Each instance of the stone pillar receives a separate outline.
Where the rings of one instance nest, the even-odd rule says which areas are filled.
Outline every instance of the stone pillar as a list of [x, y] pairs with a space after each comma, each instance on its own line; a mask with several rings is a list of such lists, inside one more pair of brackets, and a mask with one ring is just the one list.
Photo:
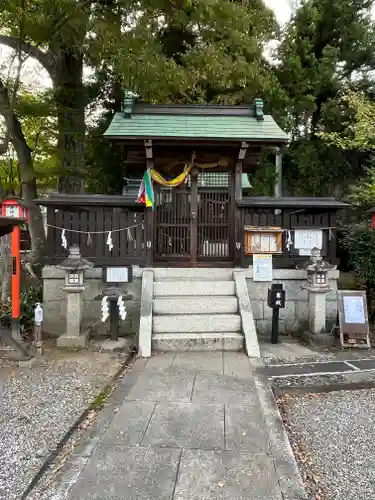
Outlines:
[[[67, 292], [67, 305], [66, 312], [67, 316], [66, 321], [66, 336], [75, 338], [80, 336], [80, 330], [82, 318], [82, 309], [83, 305], [82, 294], [86, 287], [63, 287], [63, 291]], [[78, 343], [82, 344], [84, 340], [79, 340]]]
[[278, 198], [282, 197], [282, 156], [281, 150], [278, 146], [276, 149], [276, 156], [275, 167], [278, 178], [276, 183], [275, 186], [275, 192], [274, 197]]
[[80, 332], [82, 319], [83, 307], [82, 294], [86, 288], [84, 284], [84, 270], [93, 267], [92, 263], [81, 257], [78, 246], [73, 245], [69, 250], [69, 257], [56, 267], [66, 271], [65, 285], [62, 289], [67, 294], [66, 305], [66, 326], [65, 331], [57, 340], [57, 345], [61, 347], [69, 347], [82, 348], [86, 346], [87, 335]]
[[308, 287], [309, 317], [309, 329], [311, 334], [317, 335], [326, 333], [326, 291]]

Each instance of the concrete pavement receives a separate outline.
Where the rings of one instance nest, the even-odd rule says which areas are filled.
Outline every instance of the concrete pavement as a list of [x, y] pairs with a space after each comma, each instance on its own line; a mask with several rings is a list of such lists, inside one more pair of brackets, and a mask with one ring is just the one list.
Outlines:
[[266, 381], [254, 369], [246, 355], [239, 353], [208, 352], [210, 353], [161, 354], [148, 359], [137, 359], [131, 371], [121, 382], [122, 401], [119, 409], [92, 451], [90, 458], [69, 493], [68, 500], [249, 500], [297, 500], [305, 498], [293, 457]]

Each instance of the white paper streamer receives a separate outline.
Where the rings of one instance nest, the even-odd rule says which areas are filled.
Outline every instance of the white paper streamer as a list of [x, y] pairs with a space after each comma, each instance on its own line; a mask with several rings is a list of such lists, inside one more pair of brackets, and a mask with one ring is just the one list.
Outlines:
[[129, 242], [133, 241], [133, 238], [132, 233], [130, 229], [128, 229], [127, 232], [127, 241]]
[[288, 230], [287, 232], [287, 236], [286, 247], [289, 251], [292, 246], [292, 242], [291, 231]]
[[67, 249], [68, 245], [68, 243], [66, 237], [66, 232], [65, 228], [62, 232], [61, 237], [61, 243], [63, 248]]
[[112, 237], [112, 233], [111, 230], [108, 234], [107, 240], [106, 243], [108, 246], [110, 251], [112, 251], [113, 247]]

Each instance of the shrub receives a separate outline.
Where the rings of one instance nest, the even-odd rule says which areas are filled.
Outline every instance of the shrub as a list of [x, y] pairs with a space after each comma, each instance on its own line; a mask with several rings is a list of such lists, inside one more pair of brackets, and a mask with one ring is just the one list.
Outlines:
[[375, 319], [375, 230], [370, 227], [367, 222], [354, 225], [341, 227], [342, 237], [342, 246], [348, 251], [349, 259], [349, 264], [366, 287], [369, 312], [371, 320]]
[[[21, 293], [21, 308], [20, 327], [22, 335], [26, 336], [33, 328], [34, 318], [34, 307], [37, 302], [42, 302], [42, 286], [34, 284]], [[1, 302], [0, 303], [0, 326], [8, 328], [11, 326], [11, 299]]]

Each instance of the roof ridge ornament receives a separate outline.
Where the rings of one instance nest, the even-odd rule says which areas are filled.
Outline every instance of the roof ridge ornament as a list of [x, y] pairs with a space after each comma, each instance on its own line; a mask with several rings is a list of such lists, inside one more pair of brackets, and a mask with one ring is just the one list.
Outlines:
[[263, 99], [259, 98], [254, 99], [255, 116], [257, 120], [264, 120], [264, 111], [263, 109], [264, 103]]
[[136, 98], [140, 96], [130, 90], [126, 90], [124, 93], [124, 96], [122, 110], [125, 118], [131, 118]]

